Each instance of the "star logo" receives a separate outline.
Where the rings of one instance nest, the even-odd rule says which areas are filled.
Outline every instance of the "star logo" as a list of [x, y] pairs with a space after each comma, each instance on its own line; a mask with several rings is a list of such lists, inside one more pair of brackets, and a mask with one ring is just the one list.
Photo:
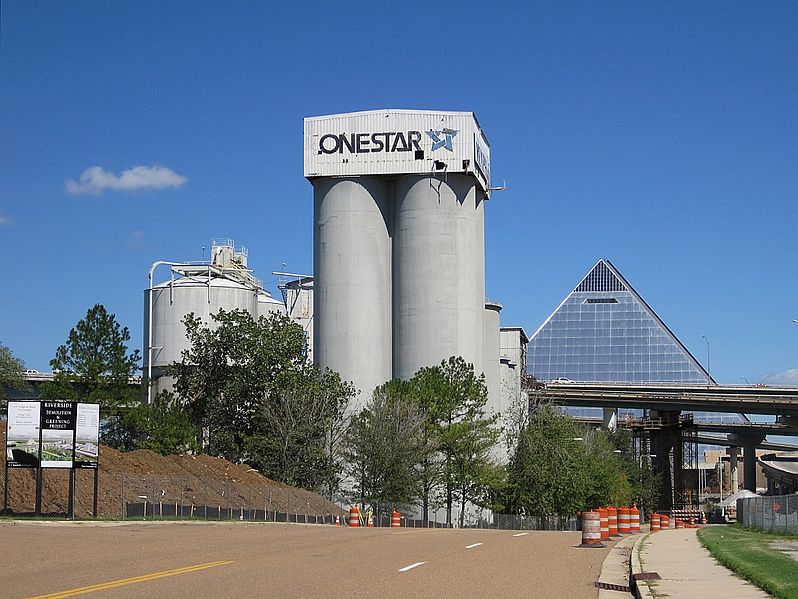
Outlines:
[[459, 131], [447, 128], [443, 129], [438, 131], [430, 130], [425, 133], [433, 140], [432, 152], [442, 147], [453, 153], [452, 139]]

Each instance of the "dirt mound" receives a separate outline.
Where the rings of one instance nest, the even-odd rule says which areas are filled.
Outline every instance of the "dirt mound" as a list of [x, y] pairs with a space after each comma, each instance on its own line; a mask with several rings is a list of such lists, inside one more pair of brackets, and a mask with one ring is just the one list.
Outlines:
[[[225, 460], [204, 454], [196, 455], [162, 456], [149, 450], [121, 452], [102, 445], [100, 449], [97, 496], [99, 517], [122, 517], [124, 503], [145, 503], [172, 506], [216, 506], [220, 508], [244, 508], [319, 516], [344, 513], [339, 506], [314, 493], [268, 479], [249, 467], [233, 464]], [[32, 512], [35, 506], [36, 470], [27, 468], [8, 470], [8, 507], [16, 513]], [[68, 505], [69, 470], [45, 469], [42, 476], [42, 512], [47, 513], [66, 513]], [[77, 517], [90, 515], [92, 511], [94, 487], [94, 470], [77, 470], [75, 480], [75, 513]], [[5, 448], [5, 423], [0, 421], [0, 447]], [[4, 489], [0, 478], [0, 489]]]

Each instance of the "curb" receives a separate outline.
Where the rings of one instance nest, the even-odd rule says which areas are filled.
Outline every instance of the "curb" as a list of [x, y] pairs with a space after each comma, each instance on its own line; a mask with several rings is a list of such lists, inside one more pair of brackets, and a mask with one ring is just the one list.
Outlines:
[[629, 578], [631, 554], [636, 538], [630, 535], [622, 538], [611, 548], [604, 560], [598, 580], [595, 584], [598, 589], [598, 599], [616, 599], [620, 597], [619, 593], [623, 593], [623, 597], [628, 597], [631, 592]]
[[649, 532], [637, 539], [633, 547], [630, 562], [630, 588], [633, 595], [638, 599], [654, 599], [655, 597], [648, 583], [644, 580], [640, 579], [644, 571], [640, 556], [640, 551], [644, 543], [651, 533]]

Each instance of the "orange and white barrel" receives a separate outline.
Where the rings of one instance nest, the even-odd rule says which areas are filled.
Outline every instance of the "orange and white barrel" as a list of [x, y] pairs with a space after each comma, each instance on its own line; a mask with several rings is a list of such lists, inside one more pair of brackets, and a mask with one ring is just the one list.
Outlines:
[[650, 519], [650, 532], [660, 532], [661, 522], [660, 515], [657, 513], [652, 513]]
[[608, 521], [609, 537], [615, 537], [619, 536], [618, 530], [617, 517], [617, 508], [609, 505], [608, 510]]
[[391, 526], [392, 528], [396, 528], [401, 527], [401, 515], [398, 511], [394, 510], [393, 509], [391, 516]]
[[600, 513], [595, 511], [591, 511], [582, 513], [582, 547], [599, 547], [604, 546], [601, 544], [600, 521]]
[[348, 523], [350, 527], [360, 527], [359, 509], [357, 506], [353, 506], [350, 510]]
[[667, 530], [670, 526], [670, 517], [664, 514], [660, 516], [660, 526], [661, 530]]
[[675, 528], [678, 529], [683, 529], [684, 527], [684, 522], [680, 519], [675, 519]]
[[630, 510], [630, 533], [636, 533], [640, 532], [640, 512], [635, 503]]
[[618, 530], [619, 534], [624, 535], [630, 534], [630, 509], [627, 507], [618, 507]]
[[608, 514], [607, 508], [600, 508], [595, 511], [598, 511], [600, 515], [600, 536], [601, 540], [609, 539]]

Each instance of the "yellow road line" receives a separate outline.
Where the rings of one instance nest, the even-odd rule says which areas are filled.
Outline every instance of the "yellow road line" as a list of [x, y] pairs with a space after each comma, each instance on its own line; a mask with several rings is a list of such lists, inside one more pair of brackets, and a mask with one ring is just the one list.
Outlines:
[[59, 599], [104, 590], [181, 574], [185, 574], [232, 563], [232, 561], [217, 561], [208, 563], [180, 568], [129, 578], [121, 579], [84, 587], [77, 588], [51, 594], [33, 597], [30, 599]]

